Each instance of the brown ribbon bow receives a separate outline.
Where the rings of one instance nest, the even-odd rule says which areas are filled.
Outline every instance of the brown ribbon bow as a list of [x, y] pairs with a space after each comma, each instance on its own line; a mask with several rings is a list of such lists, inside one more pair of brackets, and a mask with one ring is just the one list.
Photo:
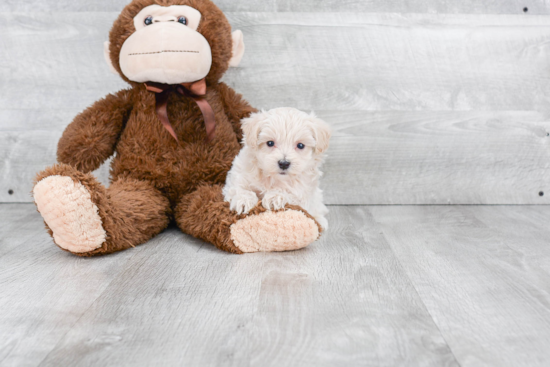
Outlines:
[[170, 93], [174, 91], [192, 98], [197, 104], [203, 115], [207, 136], [205, 141], [209, 142], [214, 138], [216, 125], [215, 120], [215, 115], [212, 108], [203, 96], [206, 94], [206, 83], [204, 78], [196, 82], [177, 84], [173, 85], [150, 82], [145, 83], [146, 89], [155, 93], [156, 103], [156, 109], [157, 115], [163, 125], [174, 138], [177, 142], [178, 139], [168, 118], [167, 108], [168, 100]]

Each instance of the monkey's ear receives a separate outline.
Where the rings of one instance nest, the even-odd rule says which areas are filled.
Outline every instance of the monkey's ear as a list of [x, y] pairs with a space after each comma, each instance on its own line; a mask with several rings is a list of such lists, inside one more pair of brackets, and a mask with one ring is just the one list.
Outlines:
[[241, 120], [241, 126], [244, 136], [244, 140], [247, 146], [256, 149], [258, 142], [258, 137], [261, 130], [261, 126], [267, 117], [265, 111], [260, 112], [249, 115], [251, 116]]
[[229, 67], [237, 67], [242, 59], [245, 49], [242, 32], [239, 30], [235, 30], [237, 31], [232, 32], [232, 56], [229, 62]]
[[109, 70], [114, 74], [119, 75], [112, 63], [110, 56], [110, 50], [109, 52], [110, 43], [109, 41], [105, 41], [104, 44], [104, 57], [109, 67]]
[[315, 152], [319, 154], [324, 152], [328, 148], [331, 135], [331, 129], [329, 125], [324, 121], [316, 117], [312, 111], [310, 115], [310, 120], [313, 125], [313, 129], [314, 135], [316, 141]]

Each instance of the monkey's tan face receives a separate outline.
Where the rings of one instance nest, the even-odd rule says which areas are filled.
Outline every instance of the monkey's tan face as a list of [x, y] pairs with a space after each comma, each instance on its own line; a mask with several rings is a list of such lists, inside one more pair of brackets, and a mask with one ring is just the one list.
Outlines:
[[136, 82], [155, 82], [169, 84], [176, 84], [196, 81], [206, 77], [212, 65], [212, 57], [210, 45], [204, 37], [197, 31], [201, 17], [201, 13], [192, 7], [177, 5], [166, 7], [152, 5], [142, 9], [134, 19], [135, 32], [125, 41], [121, 49], [119, 61], [122, 73], [130, 80]]

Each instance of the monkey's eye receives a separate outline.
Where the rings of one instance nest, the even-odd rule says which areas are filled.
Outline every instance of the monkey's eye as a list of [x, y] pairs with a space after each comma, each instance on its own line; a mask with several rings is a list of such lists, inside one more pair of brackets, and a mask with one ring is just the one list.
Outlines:
[[298, 143], [297, 146], [298, 149], [304, 149], [305, 147], [306, 146], [302, 143]]
[[268, 147], [273, 147], [275, 145], [274, 141], [268, 141], [267, 144]]
[[179, 16], [181, 17], [178, 17], [178, 22], [184, 25], [187, 25], [187, 18], [183, 16]]
[[153, 20], [153, 17], [151, 16], [149, 16], [145, 18], [144, 23], [147, 26], [151, 24], [152, 24]]

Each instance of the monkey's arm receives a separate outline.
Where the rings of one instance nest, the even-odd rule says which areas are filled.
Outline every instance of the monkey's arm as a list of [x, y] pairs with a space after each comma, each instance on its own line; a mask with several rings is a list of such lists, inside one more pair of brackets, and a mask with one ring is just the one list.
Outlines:
[[131, 90], [123, 90], [114, 94], [110, 94], [98, 101], [78, 115], [67, 127], [58, 143], [57, 158], [60, 163], [68, 164], [85, 173], [95, 170], [108, 158], [114, 153], [115, 147], [121, 132], [128, 118], [132, 108]]
[[249, 116], [253, 113], [259, 111], [253, 107], [237, 93], [223, 82], [219, 83], [219, 91], [224, 107], [224, 109], [231, 123], [239, 141], [242, 141], [242, 133], [240, 120]]

